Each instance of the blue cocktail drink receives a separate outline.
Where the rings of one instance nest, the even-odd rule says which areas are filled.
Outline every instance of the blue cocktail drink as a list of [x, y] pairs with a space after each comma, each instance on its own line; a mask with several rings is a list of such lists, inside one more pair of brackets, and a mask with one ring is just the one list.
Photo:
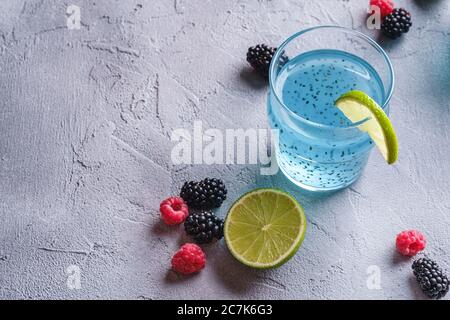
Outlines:
[[[367, 162], [369, 152], [373, 146], [373, 142], [368, 135], [357, 128], [357, 124], [350, 122], [340, 110], [334, 106], [334, 101], [344, 93], [354, 89], [364, 91], [387, 111], [387, 104], [392, 93], [393, 79], [391, 64], [381, 48], [370, 39], [357, 32], [337, 27], [318, 27], [297, 34], [289, 39], [279, 48], [271, 66], [270, 75], [271, 86], [268, 103], [268, 116], [271, 127], [279, 130], [279, 143], [277, 149], [277, 161], [280, 168], [289, 179], [303, 188], [314, 191], [336, 190], [346, 187], [359, 177]], [[287, 62], [277, 63], [282, 50], [286, 52], [291, 59]], [[328, 45], [320, 45], [324, 36], [333, 36]], [[308, 42], [307, 35], [315, 45], [311, 47], [305, 46]], [[341, 45], [331, 45], [338, 42]], [[360, 49], [364, 43], [365, 49]], [[289, 47], [297, 41], [296, 45]], [[315, 43], [314, 37], [319, 44]]]

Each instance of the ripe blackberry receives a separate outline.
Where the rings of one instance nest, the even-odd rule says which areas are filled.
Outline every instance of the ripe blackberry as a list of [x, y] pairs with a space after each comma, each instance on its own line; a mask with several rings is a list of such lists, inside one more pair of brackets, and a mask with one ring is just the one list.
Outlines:
[[390, 14], [385, 17], [381, 25], [381, 29], [384, 34], [388, 37], [394, 39], [400, 37], [403, 33], [407, 33], [412, 25], [411, 18], [411, 14], [403, 8], [398, 8], [393, 10]]
[[449, 290], [449, 281], [446, 275], [442, 271], [439, 267], [436, 262], [428, 258], [421, 258], [413, 262], [412, 266], [413, 272], [421, 288], [426, 295], [430, 298], [435, 299], [439, 299], [445, 296]]
[[191, 214], [186, 220], [184, 224], [185, 229], [186, 233], [192, 237], [196, 242], [200, 244], [205, 243], [210, 243], [215, 238], [218, 240], [223, 237], [223, 220], [214, 215], [212, 212], [206, 211], [204, 212]]
[[[247, 54], [247, 62], [259, 73], [263, 76], [267, 78], [269, 74], [269, 67], [272, 59], [277, 49], [274, 47], [270, 47], [265, 44], [259, 44], [249, 48]], [[287, 56], [283, 53], [280, 57], [280, 65], [283, 65], [289, 60]]]
[[219, 207], [226, 198], [227, 191], [224, 184], [221, 179], [210, 178], [206, 178], [199, 182], [190, 181], [184, 183], [180, 193], [181, 198], [187, 203], [189, 207], [201, 209], [210, 209]]

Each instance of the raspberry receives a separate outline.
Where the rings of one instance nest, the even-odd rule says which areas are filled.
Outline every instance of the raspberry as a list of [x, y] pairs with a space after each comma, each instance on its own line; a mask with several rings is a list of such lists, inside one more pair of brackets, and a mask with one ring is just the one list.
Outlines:
[[173, 270], [179, 273], [187, 275], [198, 272], [205, 267], [206, 258], [204, 253], [200, 247], [192, 243], [188, 243], [183, 245], [177, 253], [173, 257], [171, 262]]
[[394, 5], [392, 0], [371, 0], [370, 3], [371, 6], [378, 6], [380, 9], [381, 17], [383, 18], [389, 14], [394, 10]]
[[396, 241], [396, 245], [397, 249], [402, 255], [409, 256], [413, 256], [424, 249], [426, 245], [426, 240], [423, 234], [416, 230], [406, 230], [408, 231], [403, 231], [397, 235]]
[[174, 225], [178, 224], [183, 223], [189, 214], [188, 207], [182, 198], [178, 197], [170, 197], [161, 202], [160, 206], [160, 210], [161, 216], [165, 223], [169, 225]]

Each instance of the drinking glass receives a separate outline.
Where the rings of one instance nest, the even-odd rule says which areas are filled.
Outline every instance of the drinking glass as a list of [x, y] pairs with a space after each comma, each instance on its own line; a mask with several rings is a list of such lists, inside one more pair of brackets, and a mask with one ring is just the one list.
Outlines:
[[342, 189], [354, 182], [361, 174], [367, 163], [369, 154], [374, 144], [368, 134], [359, 130], [357, 126], [367, 120], [352, 124], [333, 103], [342, 94], [351, 90], [362, 90], [370, 96], [388, 113], [388, 104], [392, 96], [394, 84], [394, 75], [392, 65], [386, 53], [375, 41], [360, 32], [337, 26], [320, 26], [301, 31], [288, 38], [278, 49], [272, 60], [269, 71], [268, 117], [271, 128], [279, 130], [279, 140], [276, 149], [276, 157], [279, 168], [291, 181], [302, 188], [312, 191], [328, 191]]

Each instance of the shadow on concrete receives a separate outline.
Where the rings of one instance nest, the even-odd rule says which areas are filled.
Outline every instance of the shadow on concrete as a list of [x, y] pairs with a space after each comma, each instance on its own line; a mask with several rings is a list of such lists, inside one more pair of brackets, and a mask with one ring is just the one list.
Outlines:
[[406, 263], [408, 264], [408, 268], [410, 267], [411, 259], [410, 257], [404, 256], [397, 251], [395, 247], [393, 249], [392, 259], [392, 263], [393, 265], [406, 264]]
[[443, 2], [443, 0], [414, 0], [415, 4], [420, 8], [424, 10], [426, 10], [432, 7], [438, 3]]
[[414, 300], [425, 300], [426, 298], [425, 294], [422, 292], [419, 284], [416, 279], [414, 275], [411, 275], [408, 279], [408, 283], [413, 294]]
[[384, 35], [380, 29], [379, 32], [375, 40], [384, 50], [388, 51], [393, 49], [396, 47], [401, 46], [406, 39], [408, 34], [405, 34], [396, 39], [392, 39]]
[[183, 275], [178, 273], [170, 269], [166, 272], [165, 278], [164, 276], [164, 281], [169, 284], [174, 284], [181, 283], [187, 281], [193, 277], [195, 277], [199, 274]]
[[275, 271], [271, 270], [261, 270], [248, 267], [236, 260], [231, 254], [223, 241], [217, 243], [215, 247], [206, 248], [206, 255], [210, 257], [209, 268], [213, 269], [218, 281], [229, 290], [234, 293], [249, 293], [256, 290], [262, 278], [270, 277], [269, 274]]
[[245, 67], [247, 68], [243, 68], [239, 74], [240, 79], [244, 81], [251, 89], [256, 90], [262, 90], [262, 89], [266, 90], [268, 86], [268, 79], [266, 79], [260, 75], [250, 67]]
[[158, 219], [152, 226], [150, 229], [151, 234], [154, 235], [160, 236], [165, 235], [179, 234], [181, 230], [182, 226], [171, 226], [166, 224], [161, 220], [163, 219]]

